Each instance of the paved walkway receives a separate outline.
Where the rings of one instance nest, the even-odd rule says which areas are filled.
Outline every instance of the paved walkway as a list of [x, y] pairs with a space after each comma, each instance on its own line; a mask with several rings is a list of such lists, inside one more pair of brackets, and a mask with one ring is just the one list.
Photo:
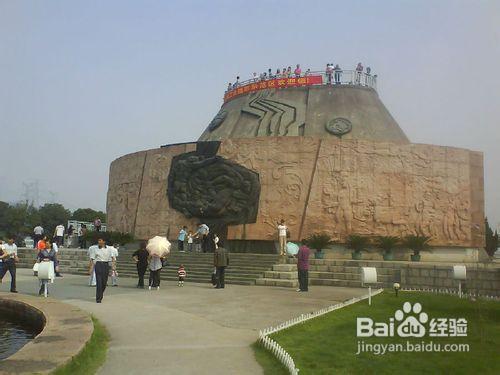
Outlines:
[[[311, 287], [309, 293], [298, 293], [288, 288], [228, 285], [222, 290], [213, 289], [210, 285], [187, 283], [182, 289], [172, 282], [162, 282], [160, 291], [136, 290], [134, 279], [121, 279], [119, 287], [108, 287], [102, 304], [95, 304], [95, 289], [87, 286], [87, 277], [66, 274], [62, 279], [58, 278], [51, 288], [51, 296], [89, 311], [105, 324], [111, 335], [111, 342], [106, 362], [99, 373], [106, 374], [261, 374], [262, 370], [254, 358], [250, 345], [257, 340], [259, 329], [276, 324], [289, 318], [327, 306], [366, 293], [363, 289], [323, 287]], [[37, 294], [37, 281], [30, 270], [18, 269], [18, 292], [33, 295]], [[6, 276], [0, 290], [7, 291], [11, 277]]]

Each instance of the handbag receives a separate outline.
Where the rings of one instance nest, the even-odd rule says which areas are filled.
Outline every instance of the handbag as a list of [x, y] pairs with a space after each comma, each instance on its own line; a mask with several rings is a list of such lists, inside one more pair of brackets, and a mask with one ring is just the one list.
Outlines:
[[33, 267], [33, 271], [36, 272], [38, 272], [39, 267], [39, 263], [37, 262], [36, 262]]

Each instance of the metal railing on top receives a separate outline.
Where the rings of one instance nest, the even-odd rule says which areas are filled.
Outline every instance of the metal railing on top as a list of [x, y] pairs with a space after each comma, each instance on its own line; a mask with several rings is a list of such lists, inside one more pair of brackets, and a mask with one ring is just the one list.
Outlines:
[[298, 76], [292, 73], [290, 76], [279, 75], [267, 76], [264, 80], [259, 77], [237, 82], [232, 85], [231, 89], [226, 90], [226, 94], [236, 89], [250, 84], [277, 79], [297, 78], [309, 76], [322, 76], [322, 83], [313, 85], [358, 85], [372, 88], [377, 90], [377, 75], [372, 75], [367, 73], [354, 70], [343, 70], [335, 71], [335, 70], [330, 73], [323, 71], [309, 71]]

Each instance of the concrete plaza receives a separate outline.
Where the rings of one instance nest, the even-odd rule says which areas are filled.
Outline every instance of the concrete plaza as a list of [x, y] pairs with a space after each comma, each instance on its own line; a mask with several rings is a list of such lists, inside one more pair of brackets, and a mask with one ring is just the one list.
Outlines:
[[[262, 370], [255, 359], [250, 345], [257, 340], [259, 329], [274, 325], [288, 319], [365, 293], [365, 289], [313, 286], [308, 293], [299, 293], [289, 288], [228, 285], [222, 290], [216, 290], [207, 284], [187, 283], [181, 288], [174, 282], [162, 282], [160, 290], [149, 291], [135, 288], [136, 280], [131, 278], [122, 278], [118, 287], [107, 287], [102, 304], [95, 304], [95, 289], [87, 285], [88, 277], [65, 274], [50, 286], [51, 297], [77, 306], [93, 314], [106, 326], [111, 336], [111, 340], [106, 362], [98, 373], [105, 374], [261, 374]], [[31, 270], [18, 269], [18, 293], [37, 295], [38, 283]], [[6, 275], [0, 288], [3, 292], [8, 290], [10, 277]]]

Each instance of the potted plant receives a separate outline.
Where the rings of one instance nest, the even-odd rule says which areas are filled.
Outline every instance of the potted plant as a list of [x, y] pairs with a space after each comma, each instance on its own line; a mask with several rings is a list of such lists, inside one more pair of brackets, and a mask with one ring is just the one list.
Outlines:
[[419, 235], [410, 235], [404, 238], [404, 243], [405, 247], [406, 247], [413, 251], [413, 253], [411, 256], [411, 261], [420, 261], [421, 255], [420, 257], [420, 252], [430, 247], [428, 243], [430, 241], [430, 237]]
[[360, 260], [362, 257], [362, 250], [364, 250], [368, 244], [369, 242], [369, 238], [367, 237], [362, 236], [358, 235], [350, 235], [347, 240], [347, 248], [352, 250], [354, 251], [350, 254], [352, 255], [352, 259], [356, 260]]
[[323, 249], [327, 247], [328, 245], [332, 244], [332, 239], [328, 234], [324, 233], [317, 233], [311, 235], [304, 240], [305, 244], [311, 248], [315, 250], [315, 259], [324, 259], [324, 254]]
[[400, 240], [398, 237], [390, 236], [381, 236], [376, 239], [375, 243], [376, 247], [383, 250], [383, 259], [386, 261], [390, 261], [394, 259], [393, 249], [399, 244]]

